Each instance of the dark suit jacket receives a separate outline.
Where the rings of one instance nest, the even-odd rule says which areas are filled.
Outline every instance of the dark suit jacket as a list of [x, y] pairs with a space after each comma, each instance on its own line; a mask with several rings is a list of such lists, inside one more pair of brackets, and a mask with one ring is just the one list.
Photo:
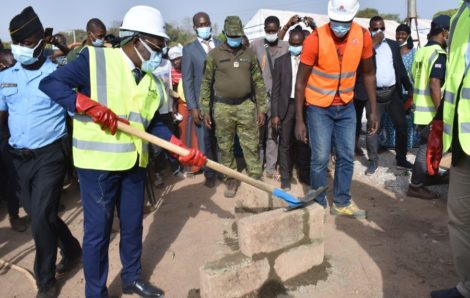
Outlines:
[[[405, 67], [402, 59], [399, 46], [396, 41], [389, 39], [385, 39], [390, 47], [392, 52], [393, 64], [395, 72], [396, 80], [396, 90], [402, 99], [403, 98], [403, 94], [402, 85], [407, 91], [412, 91], [413, 87], [410, 81]], [[376, 57], [374, 54], [374, 62], [376, 65]]]
[[271, 103], [271, 109], [272, 117], [279, 116], [283, 120], [286, 116], [288, 104], [291, 97], [292, 83], [292, 67], [291, 56], [290, 51], [276, 59], [274, 65], [274, 69], [272, 78], [273, 82], [272, 88]]
[[[205, 60], [207, 55], [204, 50], [198, 39], [197, 39], [183, 47], [182, 68], [182, 76], [184, 92], [188, 110], [199, 108], [199, 103], [198, 101], [200, 92], [201, 82], [203, 77]], [[214, 43], [215, 47], [219, 46], [222, 42], [218, 40], [214, 39]]]

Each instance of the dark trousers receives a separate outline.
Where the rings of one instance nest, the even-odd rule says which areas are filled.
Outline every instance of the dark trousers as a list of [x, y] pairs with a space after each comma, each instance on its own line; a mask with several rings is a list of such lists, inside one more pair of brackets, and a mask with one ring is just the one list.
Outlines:
[[[173, 172], [179, 169], [180, 165], [177, 159], [166, 152], [166, 151], [155, 145], [152, 145], [154, 154], [155, 162], [155, 170], [158, 172], [162, 171], [166, 165], [167, 160], [170, 165], [170, 167]], [[173, 134], [176, 136], [178, 135], [178, 131], [177, 126], [173, 120], [173, 117], [171, 113], [167, 113], [165, 114], [160, 114], [159, 118], [168, 128], [171, 132]]]
[[[379, 124], [382, 116], [385, 112], [388, 112], [395, 127], [396, 131], [396, 145], [395, 149], [397, 162], [402, 162], [406, 161], [407, 147], [407, 129], [406, 116], [403, 107], [403, 102], [395, 89], [387, 99], [381, 98], [377, 93], [377, 119]], [[367, 135], [366, 142], [369, 160], [378, 162], [378, 132], [372, 135]], [[369, 121], [370, 108], [370, 104], [367, 102], [366, 109], [367, 117]], [[370, 123], [368, 121], [368, 128], [370, 127]]]
[[354, 104], [356, 112], [356, 130], [355, 134], [356, 144], [357, 145], [358, 138], [359, 139], [362, 128], [362, 118], [364, 109], [366, 106], [368, 102], [367, 100], [363, 100], [357, 99], [355, 98], [353, 102], [354, 102]]
[[74, 238], [67, 226], [58, 215], [58, 208], [60, 196], [65, 170], [65, 157], [62, 145], [60, 141], [41, 149], [40, 152], [25, 156], [17, 150], [12, 150], [13, 161], [18, 177], [18, 195], [24, 208], [31, 219], [31, 223], [32, 233], [36, 248], [36, 252], [34, 266], [34, 270], [39, 288], [50, 286], [55, 283], [55, 268], [57, 252], [57, 247], [60, 247], [62, 254], [66, 257], [71, 257], [75, 256], [80, 247], [78, 240]]
[[420, 136], [420, 145], [417, 152], [416, 157], [412, 171], [411, 182], [411, 186], [419, 187], [423, 186], [426, 178], [427, 172], [426, 156], [428, 136], [429, 134], [429, 126], [423, 125], [417, 125], [416, 128]]
[[294, 136], [295, 122], [295, 103], [294, 99], [289, 99], [289, 105], [288, 103], [286, 114], [284, 119], [282, 119], [281, 124], [279, 139], [279, 164], [281, 179], [289, 181], [292, 175], [293, 161], [292, 155], [293, 153]]
[[13, 164], [12, 157], [9, 151], [8, 140], [9, 136], [6, 136], [0, 140], [0, 187], [3, 191], [2, 196], [6, 200], [9, 216], [11, 218], [17, 218], [19, 214], [19, 199], [16, 193], [17, 185], [17, 176], [15, 168]]
[[[214, 161], [218, 161], [217, 150], [217, 143], [215, 135], [215, 129], [214, 122], [212, 129], [207, 129], [203, 123], [199, 124], [201, 125], [196, 125], [196, 134], [198, 139], [199, 149], [203, 154], [207, 156], [207, 158]], [[208, 179], [214, 179], [216, 176], [216, 172], [213, 170], [205, 167], [203, 168], [204, 176]]]
[[121, 277], [123, 285], [127, 285], [138, 279], [141, 273], [141, 265], [140, 261], [142, 250], [142, 228], [145, 178], [146, 170], [137, 166], [127, 171], [106, 171], [83, 169], [77, 169], [80, 182], [80, 188], [84, 214], [83, 264], [85, 279], [85, 291], [86, 297], [108, 297], [106, 285], [108, 273], [108, 251], [115, 207], [120, 221], [120, 242], [119, 247], [122, 266]]

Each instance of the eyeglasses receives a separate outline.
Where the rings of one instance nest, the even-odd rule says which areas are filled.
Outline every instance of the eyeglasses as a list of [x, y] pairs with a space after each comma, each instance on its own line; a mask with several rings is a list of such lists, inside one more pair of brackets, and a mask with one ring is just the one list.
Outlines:
[[380, 27], [382, 28], [376, 28], [370, 30], [373, 32], [377, 32], [378, 30], [385, 31], [385, 27]]

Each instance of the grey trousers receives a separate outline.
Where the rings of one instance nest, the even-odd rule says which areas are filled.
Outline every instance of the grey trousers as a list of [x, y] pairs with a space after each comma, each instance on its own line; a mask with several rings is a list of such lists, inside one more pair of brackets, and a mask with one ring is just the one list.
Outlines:
[[450, 171], [450, 179], [448, 197], [448, 209], [449, 223], [448, 223], [450, 242], [454, 260], [454, 264], [458, 276], [460, 280], [457, 288], [464, 297], [470, 298], [470, 157], [464, 155], [457, 165], [452, 167]]

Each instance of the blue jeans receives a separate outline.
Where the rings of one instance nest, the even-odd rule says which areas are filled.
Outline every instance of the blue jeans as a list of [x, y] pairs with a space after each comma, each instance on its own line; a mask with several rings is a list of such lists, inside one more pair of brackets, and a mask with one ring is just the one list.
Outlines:
[[[350, 188], [353, 174], [353, 164], [355, 140], [356, 114], [353, 102], [343, 106], [332, 106], [325, 108], [310, 106], [307, 107], [307, 118], [309, 141], [311, 149], [310, 185], [312, 189], [316, 189], [322, 186], [327, 186], [327, 167], [332, 146], [335, 148], [336, 158], [336, 162], [334, 182], [333, 201], [337, 207], [343, 207], [349, 205], [351, 200]], [[324, 193], [315, 199], [319, 203], [324, 206], [328, 205]]]
[[107, 171], [84, 169], [77, 169], [80, 181], [80, 189], [84, 215], [83, 264], [85, 279], [85, 297], [108, 297], [106, 285], [108, 270], [108, 251], [114, 214], [116, 208], [120, 221], [120, 241], [119, 245], [121, 262], [123, 267], [121, 274], [122, 284], [127, 285], [138, 279], [141, 273], [141, 265], [140, 261], [142, 250], [142, 224], [143, 216], [145, 169], [135, 166], [131, 169], [126, 171]]

